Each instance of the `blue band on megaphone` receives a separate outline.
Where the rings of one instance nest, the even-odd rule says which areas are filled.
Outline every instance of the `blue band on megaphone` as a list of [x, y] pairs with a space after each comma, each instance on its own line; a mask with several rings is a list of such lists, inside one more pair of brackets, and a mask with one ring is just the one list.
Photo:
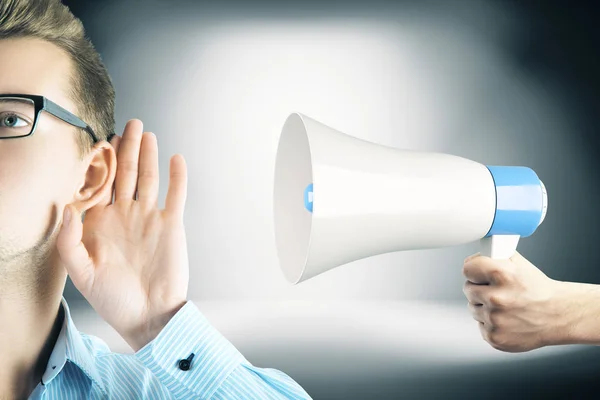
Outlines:
[[305, 207], [308, 211], [312, 213], [313, 209], [313, 196], [314, 198], [313, 189], [313, 185], [311, 182], [306, 188], [304, 192], [304, 203]]
[[487, 236], [509, 234], [524, 237], [530, 236], [537, 228], [541, 220], [543, 208], [543, 197], [541, 181], [533, 170], [527, 167], [507, 166], [486, 166], [492, 174], [496, 190], [496, 210], [494, 220]]

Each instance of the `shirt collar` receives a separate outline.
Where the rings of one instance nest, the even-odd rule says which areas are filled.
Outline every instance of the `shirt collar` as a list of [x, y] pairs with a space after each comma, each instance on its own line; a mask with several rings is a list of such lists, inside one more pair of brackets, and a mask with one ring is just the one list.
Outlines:
[[55, 345], [48, 362], [46, 370], [42, 378], [43, 385], [46, 385], [59, 374], [68, 359], [76, 365], [98, 386], [105, 392], [105, 388], [102, 379], [101, 379], [89, 348], [85, 344], [83, 339], [73, 322], [68, 305], [63, 295], [61, 302], [61, 306], [64, 312], [64, 317], [63, 324]]

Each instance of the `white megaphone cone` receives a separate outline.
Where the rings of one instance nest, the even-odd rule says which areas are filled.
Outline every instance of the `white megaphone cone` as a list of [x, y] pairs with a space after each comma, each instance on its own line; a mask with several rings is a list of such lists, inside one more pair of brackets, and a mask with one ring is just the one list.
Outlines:
[[293, 113], [286, 120], [280, 139], [276, 159], [274, 194], [274, 216], [276, 244], [280, 265], [287, 280], [294, 284], [346, 263], [371, 256], [396, 251], [445, 247], [481, 240], [481, 254], [494, 258], [508, 258], [514, 254], [519, 238], [531, 235], [543, 221], [547, 207], [546, 189], [533, 170], [525, 167], [486, 166], [477, 162], [449, 154], [404, 150], [379, 145], [344, 134], [299, 113]]

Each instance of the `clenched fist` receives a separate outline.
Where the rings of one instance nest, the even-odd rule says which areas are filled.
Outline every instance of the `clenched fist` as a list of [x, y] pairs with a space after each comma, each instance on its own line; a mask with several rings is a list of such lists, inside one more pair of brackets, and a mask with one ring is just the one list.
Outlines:
[[475, 320], [479, 322], [479, 328], [484, 339], [496, 349], [509, 352], [522, 352], [553, 344], [574, 342], [573, 332], [577, 326], [577, 297], [568, 282], [562, 282], [551, 279], [516, 251], [512, 258], [505, 260], [498, 260], [476, 254], [469, 257], [464, 262], [463, 273], [467, 280], [464, 285], [464, 293], [469, 301], [468, 306]]

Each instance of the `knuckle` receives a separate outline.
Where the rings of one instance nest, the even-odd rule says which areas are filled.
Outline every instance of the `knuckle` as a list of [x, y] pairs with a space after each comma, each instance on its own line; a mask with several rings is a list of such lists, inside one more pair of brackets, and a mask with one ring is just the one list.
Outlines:
[[502, 336], [500, 332], [496, 330], [495, 330], [488, 333], [487, 338], [488, 343], [494, 347], [497, 348], [497, 346], [501, 346], [503, 342]]
[[501, 281], [505, 280], [506, 276], [506, 271], [505, 271], [502, 269], [498, 268], [494, 268], [489, 272], [490, 276], [491, 279], [495, 281]]
[[498, 310], [492, 310], [488, 312], [488, 319], [491, 325], [495, 328], [497, 328], [502, 325], [502, 321], [503, 317], [502, 313]]
[[176, 179], [182, 179], [180, 180], [186, 179], [187, 175], [186, 172], [170, 172], [170, 177]]
[[500, 297], [498, 295], [494, 294], [490, 295], [489, 294], [488, 300], [489, 304], [494, 306], [498, 306], [501, 301]]
[[507, 306], [508, 304], [508, 300], [506, 296], [502, 294], [498, 293], [494, 293], [489, 296], [489, 303], [493, 306], [497, 308], [503, 308]]
[[504, 351], [504, 346], [498, 343], [494, 342], [488, 342], [493, 348], [500, 351]]
[[154, 171], [145, 169], [147, 170], [140, 170], [139, 173], [139, 177], [142, 178], [150, 179], [154, 179], [158, 176], [157, 175]]
[[515, 344], [507, 334], [501, 331], [496, 331], [489, 334], [487, 341], [494, 349], [501, 351], [507, 352], [513, 352], [518, 350]]

